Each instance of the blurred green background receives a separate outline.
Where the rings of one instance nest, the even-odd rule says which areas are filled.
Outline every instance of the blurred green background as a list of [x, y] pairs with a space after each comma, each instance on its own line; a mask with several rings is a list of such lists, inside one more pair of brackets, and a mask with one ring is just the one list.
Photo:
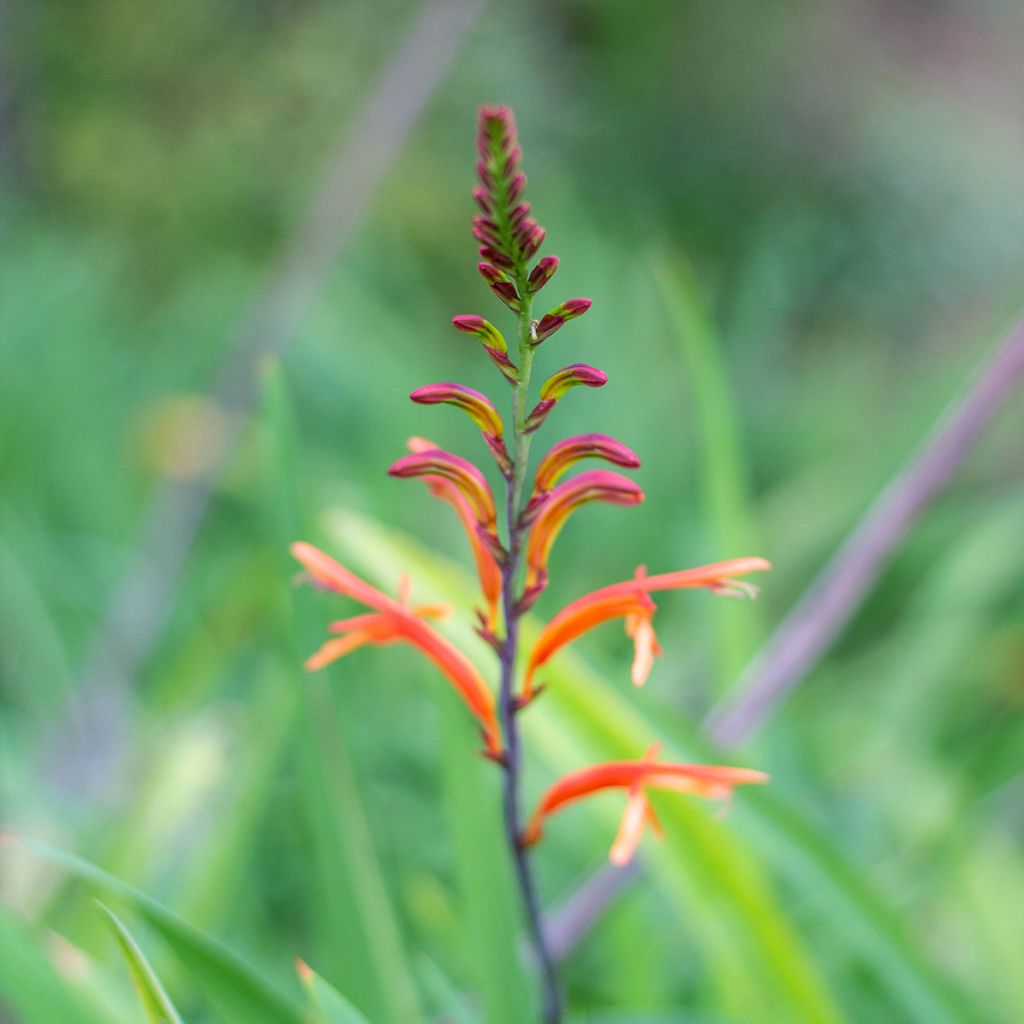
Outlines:
[[[292, 959], [300, 955], [377, 1024], [423, 1020], [524, 1022], [532, 999], [515, 955], [517, 912], [498, 835], [497, 772], [476, 756], [472, 725], [434, 672], [407, 649], [366, 650], [312, 680], [298, 666], [342, 603], [291, 589], [286, 541], [302, 535], [388, 587], [407, 568], [418, 598], [454, 593], [468, 612], [468, 558], [455, 522], [418, 487], [383, 475], [414, 432], [482, 461], [483, 449], [461, 418], [407, 402], [417, 384], [452, 378], [501, 396], [494, 368], [448, 324], [453, 313], [504, 314], [477, 277], [469, 224], [476, 106], [501, 101], [516, 108], [535, 210], [563, 267], [544, 297], [592, 296], [595, 309], [541, 349], [541, 370], [586, 360], [609, 372], [608, 388], [567, 397], [549, 421], [546, 439], [600, 429], [639, 452], [647, 503], [638, 509], [587, 508], [559, 540], [538, 622], [587, 589], [627, 577], [639, 561], [658, 571], [757, 552], [775, 562], [756, 606], [685, 593], [662, 596], [658, 620], [665, 655], [643, 692], [629, 687], [627, 641], [608, 627], [559, 660], [528, 725], [531, 795], [559, 771], [609, 756], [635, 756], [656, 737], [672, 756], [709, 756], [696, 727], [1013, 319], [1022, 298], [1024, 9], [1012, 0], [794, 0], [788, 3], [492, 2], [470, 28], [280, 360], [257, 359], [251, 416], [210, 398], [225, 381], [243, 391], [254, 370], [233, 345], [333, 158], [423, 9], [407, 0], [170, 0], [19, 3], [0, 3], [4, 265], [0, 280], [0, 757], [2, 829], [77, 854], [158, 901], [155, 905], [45, 848], [0, 850], [0, 1021], [141, 1021], [114, 939], [91, 896], [116, 908], [189, 1021], [288, 1021], [301, 999]], [[1024, 408], [1017, 398], [915, 529], [834, 649], [751, 743], [727, 756], [772, 772], [766, 791], [742, 795], [722, 822], [706, 807], [665, 801], [669, 839], [645, 844], [646, 868], [565, 964], [576, 1022], [1019, 1021], [1023, 1016], [1024, 662]], [[122, 679], [95, 654], [120, 581], [188, 534], [183, 506], [158, 538], [143, 531], [154, 499], [170, 484], [186, 495], [215, 470], [214, 498], [140, 662]], [[546, 903], [555, 904], [604, 861], [619, 804], [613, 795], [559, 816], [536, 858]], [[247, 972], [162, 907], [236, 951]]]

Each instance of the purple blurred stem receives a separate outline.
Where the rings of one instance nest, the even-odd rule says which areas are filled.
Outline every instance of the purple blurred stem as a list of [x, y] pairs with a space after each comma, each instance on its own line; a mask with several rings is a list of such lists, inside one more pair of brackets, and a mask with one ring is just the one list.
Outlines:
[[[946, 486], [1004, 403], [1024, 384], [1024, 323], [1022, 319], [932, 430], [919, 450], [890, 482], [746, 670], [737, 685], [736, 695], [715, 708], [704, 722], [704, 732], [725, 750], [739, 746], [763, 726], [784, 698], [801, 683], [815, 667], [861, 604], [902, 540], [935, 497]], [[636, 862], [624, 868], [605, 866], [597, 871], [545, 918], [546, 942], [557, 960], [564, 959], [641, 870]]]

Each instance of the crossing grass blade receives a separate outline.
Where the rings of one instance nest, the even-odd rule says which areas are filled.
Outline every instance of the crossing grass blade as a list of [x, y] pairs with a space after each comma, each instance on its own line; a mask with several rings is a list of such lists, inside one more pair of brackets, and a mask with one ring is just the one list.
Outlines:
[[[404, 1024], [418, 1016], [417, 998], [397, 922], [379, 864], [329, 682], [329, 674], [306, 675], [301, 668], [303, 658], [318, 646], [322, 636], [320, 607], [307, 588], [299, 588], [281, 617], [291, 625], [291, 635], [282, 641], [282, 656], [294, 667], [291, 683], [301, 696], [296, 742], [302, 797], [313, 839], [310, 893], [315, 894], [314, 927], [319, 940], [317, 952], [331, 978], [375, 1024]], [[274, 521], [274, 538], [281, 555], [281, 579], [293, 577], [295, 568], [288, 555], [289, 544], [307, 533], [296, 479], [297, 443], [295, 419], [281, 366], [272, 363], [264, 371], [265, 419], [271, 446], [273, 492], [270, 514]]]
[[29, 931], [9, 912], [0, 905], [0, 1018], [5, 1007], [19, 1024], [109, 1024], [110, 1017], [101, 1009], [93, 1005], [63, 977]]
[[298, 974], [309, 1000], [312, 1016], [311, 1024], [370, 1024], [369, 1020], [359, 1012], [332, 986], [303, 961], [297, 960]]
[[[674, 343], [683, 366], [683, 374], [693, 398], [693, 415], [698, 436], [699, 480], [705, 528], [712, 550], [709, 560], [753, 554], [759, 550], [751, 507], [748, 460], [742, 438], [743, 428], [724, 353], [723, 342], [702, 301], [692, 273], [682, 259], [665, 255], [651, 260], [652, 278], [660, 295]], [[717, 602], [710, 611], [717, 628], [716, 654], [720, 691], [736, 678], [756, 649], [763, 635], [758, 609], [729, 602]]]
[[98, 903], [99, 907], [110, 923], [122, 953], [128, 965], [137, 992], [149, 1024], [183, 1024], [182, 1019], [153, 969], [136, 941], [121, 920], [105, 905]]
[[63, 870], [94, 889], [126, 902], [150, 924], [172, 948], [194, 982], [220, 1016], [228, 1020], [244, 1020], [253, 1024], [305, 1024], [302, 1008], [293, 997], [281, 991], [238, 955], [214, 938], [200, 931], [155, 900], [93, 864], [73, 854], [34, 840], [22, 838], [10, 840], [10, 845]]

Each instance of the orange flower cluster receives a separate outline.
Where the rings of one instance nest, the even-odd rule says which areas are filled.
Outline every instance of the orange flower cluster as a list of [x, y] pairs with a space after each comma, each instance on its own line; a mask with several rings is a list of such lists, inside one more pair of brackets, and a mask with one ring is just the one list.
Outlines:
[[[497, 502], [484, 472], [473, 463], [422, 438], [410, 439], [409, 452], [388, 469], [393, 478], [420, 477], [433, 495], [453, 507], [465, 531], [476, 566], [482, 599], [477, 629], [503, 659], [501, 700], [478, 667], [428, 622], [447, 614], [447, 608], [410, 604], [407, 584], [397, 599], [385, 595], [309, 544], [297, 543], [292, 550], [312, 583], [358, 601], [371, 611], [331, 624], [331, 638], [306, 663], [316, 670], [362, 647], [404, 642], [418, 649], [442, 672], [480, 725], [487, 755], [513, 772], [519, 769], [514, 717], [539, 695], [538, 674], [563, 647], [605, 622], [620, 618], [633, 645], [632, 682], [643, 685], [661, 651], [654, 629], [655, 591], [701, 588], [718, 594], [751, 595], [755, 589], [738, 578], [770, 567], [763, 558], [742, 558], [687, 570], [650, 575], [640, 566], [633, 577], [577, 598], [551, 618], [527, 653], [522, 678], [515, 682], [517, 622], [548, 587], [550, 555], [559, 533], [574, 511], [591, 501], [633, 506], [645, 500], [642, 488], [616, 470], [638, 469], [640, 461], [626, 445], [602, 433], [583, 434], [557, 442], [539, 462], [530, 487], [523, 485], [530, 439], [566, 393], [577, 386], [600, 388], [608, 379], [602, 371], [579, 362], [557, 371], [540, 387], [540, 401], [528, 414], [524, 405], [535, 348], [591, 307], [590, 299], [564, 300], [536, 320], [530, 318], [531, 302], [558, 269], [557, 257], [543, 257], [529, 267], [545, 237], [522, 198], [525, 183], [514, 123], [507, 108], [483, 109], [480, 123], [477, 201], [482, 211], [472, 227], [485, 261], [477, 267], [490, 288], [520, 319], [519, 365], [514, 362], [501, 331], [475, 313], [453, 318], [458, 331], [477, 338], [515, 392], [515, 421], [509, 431], [489, 397], [460, 383], [444, 382], [417, 387], [410, 398], [421, 405], [454, 405], [477, 426], [508, 490], [508, 502]], [[661, 830], [646, 791], [662, 788], [713, 799], [726, 798], [735, 785], [764, 782], [765, 774], [747, 769], [660, 762], [653, 748], [638, 760], [606, 762], [572, 771], [547, 789], [516, 841], [521, 848], [540, 840], [547, 817], [585, 796], [615, 787], [627, 791], [626, 810], [610, 856], [618, 864], [630, 859], [645, 825]], [[593, 469], [565, 477], [583, 459], [597, 459], [616, 468]], [[511, 508], [507, 522], [499, 528], [498, 508]]]

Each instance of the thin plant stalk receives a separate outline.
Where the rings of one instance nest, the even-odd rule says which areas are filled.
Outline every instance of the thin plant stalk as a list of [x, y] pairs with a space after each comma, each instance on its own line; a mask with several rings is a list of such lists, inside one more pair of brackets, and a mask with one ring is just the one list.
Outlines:
[[557, 1024], [562, 1020], [563, 998], [554, 956], [548, 946], [543, 927], [542, 910], [527, 851], [522, 842], [524, 823], [521, 806], [521, 790], [523, 765], [522, 744], [517, 717], [521, 708], [516, 691], [516, 670], [521, 612], [518, 585], [523, 533], [520, 522], [523, 509], [522, 496], [530, 445], [530, 434], [525, 430], [526, 411], [533, 356], [530, 340], [532, 305], [526, 280], [522, 278], [517, 282], [521, 301], [519, 317], [519, 378], [513, 387], [514, 430], [513, 435], [513, 466], [506, 485], [506, 516], [508, 536], [508, 555], [502, 567], [502, 599], [505, 633], [500, 653], [499, 715], [505, 738], [503, 804], [505, 832], [525, 912], [530, 937], [541, 977], [544, 1024]]

